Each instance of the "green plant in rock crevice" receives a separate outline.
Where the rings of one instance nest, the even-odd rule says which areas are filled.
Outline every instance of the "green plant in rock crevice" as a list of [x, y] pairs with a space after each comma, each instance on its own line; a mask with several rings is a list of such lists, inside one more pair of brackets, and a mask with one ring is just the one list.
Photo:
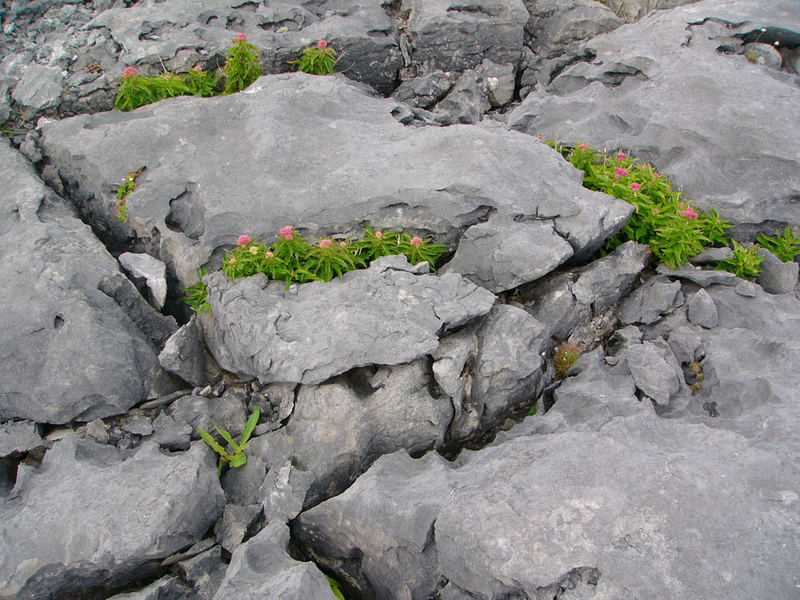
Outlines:
[[779, 234], [774, 237], [767, 236], [763, 234], [756, 235], [756, 238], [759, 244], [774, 254], [784, 262], [790, 262], [794, 260], [796, 256], [800, 255], [800, 240], [794, 234], [791, 227], [787, 225], [782, 234]]
[[233, 38], [234, 44], [228, 51], [226, 63], [221, 72], [226, 76], [225, 90], [227, 94], [243, 91], [261, 75], [261, 68], [259, 60], [259, 52], [256, 46], [247, 42], [247, 36], [243, 33], [239, 33]]
[[121, 181], [118, 187], [117, 194], [117, 201], [115, 205], [115, 215], [121, 222], [128, 222], [127, 200], [130, 195], [136, 189], [136, 178], [146, 170], [146, 166], [143, 166], [135, 171], [127, 174]]
[[244, 451], [248, 446], [248, 441], [256, 427], [260, 414], [260, 410], [256, 407], [253, 412], [247, 420], [244, 428], [238, 440], [234, 441], [230, 433], [214, 424], [215, 429], [228, 445], [228, 448], [223, 447], [211, 434], [202, 428], [197, 428], [203, 440], [216, 452], [220, 455], [218, 470], [220, 474], [225, 463], [234, 468], [242, 466], [248, 461]]
[[334, 73], [334, 67], [338, 60], [337, 54], [333, 49], [329, 47], [326, 40], [319, 40], [315, 46], [307, 48], [299, 59], [292, 61], [287, 61], [291, 64], [298, 64], [298, 71], [316, 75], [326, 75]]
[[576, 167], [584, 172], [584, 187], [609, 194], [626, 201], [634, 206], [634, 212], [618, 234], [611, 238], [604, 248], [608, 251], [629, 240], [650, 245], [652, 252], [664, 263], [673, 268], [683, 265], [693, 256], [702, 251], [707, 245], [728, 243], [724, 231], [731, 226], [714, 211], [705, 212], [692, 207], [690, 203], [682, 199], [680, 193], [673, 190], [668, 178], [659, 173], [650, 164], [642, 163], [622, 152], [609, 156], [581, 142], [573, 148], [560, 145], [553, 140], [545, 142], [558, 151]]
[[568, 342], [564, 342], [556, 348], [554, 355], [554, 364], [556, 376], [559, 379], [566, 377], [568, 371], [574, 364], [580, 356], [580, 350], [574, 345]]
[[760, 265], [764, 258], [758, 252], [759, 245], [755, 244], [746, 248], [736, 240], [732, 240], [733, 250], [733, 257], [718, 262], [717, 268], [721, 270], [726, 270], [733, 273], [743, 279], [752, 279], [758, 276], [761, 270]]

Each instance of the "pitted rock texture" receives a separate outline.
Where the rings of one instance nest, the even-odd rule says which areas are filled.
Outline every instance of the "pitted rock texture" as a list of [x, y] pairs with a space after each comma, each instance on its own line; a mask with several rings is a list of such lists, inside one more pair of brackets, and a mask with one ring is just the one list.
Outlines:
[[[127, 234], [112, 215], [119, 178], [141, 166], [148, 166], [127, 201], [130, 224], [155, 255], [171, 265], [184, 286], [196, 283], [197, 269], [231, 245], [241, 233], [271, 241], [281, 227], [291, 223], [302, 234], [314, 237], [338, 233], [360, 237], [365, 220], [375, 226], [405, 228], [453, 245], [470, 261], [457, 260], [461, 271], [475, 273], [477, 282], [496, 291], [528, 282], [569, 257], [586, 258], [623, 225], [632, 208], [627, 203], [581, 187], [581, 175], [545, 145], [499, 127], [404, 127], [391, 116], [397, 102], [373, 97], [341, 78], [293, 74], [262, 77], [244, 92], [221, 98], [175, 98], [129, 112], [86, 115], [42, 124], [41, 146], [81, 203], [120, 236]], [[526, 257], [526, 264], [493, 264], [507, 241], [500, 235], [473, 237], [469, 228], [479, 226], [497, 232], [514, 220], [516, 244], [537, 243], [552, 237], [553, 251]]]
[[564, 68], [547, 87], [530, 94], [509, 117], [510, 128], [575, 144], [580, 140], [599, 148], [624, 149], [669, 175], [674, 184], [702, 207], [714, 207], [733, 222], [754, 227], [765, 222], [800, 223], [797, 200], [800, 183], [800, 162], [793, 149], [800, 145], [800, 129], [786, 125], [800, 121], [800, 86], [794, 76], [751, 63], [739, 53], [743, 41], [738, 36], [780, 22], [787, 30], [800, 31], [800, 6], [792, 0], [749, 2], [710, 0], [651, 14], [648, 18], [596, 37], [586, 44], [592, 58]]
[[0, 216], [0, 269], [4, 282], [0, 289], [0, 368], [0, 419], [23, 418], [46, 423], [62, 423], [75, 419], [87, 420], [122, 413], [138, 402], [173, 390], [171, 380], [158, 364], [156, 350], [120, 306], [100, 289], [104, 282], [117, 277], [130, 294], [138, 296], [133, 284], [121, 275], [116, 261], [63, 201], [42, 183], [21, 156], [4, 142], [0, 142], [0, 201], [2, 205]]
[[438, 346], [439, 332], [462, 325], [473, 318], [487, 313], [496, 299], [494, 295], [454, 273], [442, 275], [415, 275], [403, 256], [377, 259], [369, 269], [354, 271], [326, 283], [316, 282], [301, 285], [286, 292], [284, 282], [268, 282], [260, 275], [233, 282], [220, 273], [207, 276], [208, 298], [223, 336], [226, 353], [237, 373], [257, 376], [262, 383], [279, 382], [318, 383], [355, 367], [370, 365], [394, 365], [408, 362], [434, 351]]
[[196, 443], [189, 452], [171, 456], [163, 455], [155, 444], [148, 443], [131, 453], [69, 436], [49, 449], [40, 468], [21, 467], [15, 487], [0, 507], [0, 597], [27, 599], [59, 597], [93, 586], [114, 587], [156, 572], [159, 560], [199, 540], [221, 513], [224, 501], [211, 452], [201, 443]]

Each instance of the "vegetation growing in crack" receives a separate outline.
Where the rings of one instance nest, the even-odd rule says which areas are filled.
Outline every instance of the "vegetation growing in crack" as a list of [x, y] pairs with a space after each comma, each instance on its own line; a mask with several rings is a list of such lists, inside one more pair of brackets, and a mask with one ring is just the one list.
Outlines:
[[258, 49], [252, 44], [247, 43], [247, 35], [240, 33], [233, 38], [234, 45], [229, 49], [226, 63], [221, 72], [225, 77], [224, 91], [219, 89], [220, 78], [212, 71], [204, 71], [198, 64], [189, 71], [177, 74], [167, 72], [154, 76], [141, 76], [135, 67], [129, 66], [124, 69], [120, 86], [115, 99], [114, 108], [124, 111], [128, 111], [166, 98], [187, 95], [207, 97], [223, 94], [228, 94], [244, 90], [261, 75]]
[[127, 199], [130, 195], [135, 190], [137, 177], [146, 170], [146, 166], [141, 166], [135, 171], [128, 173], [125, 177], [121, 179], [117, 192], [117, 200], [115, 207], [114, 214], [121, 222], [128, 222]]
[[[236, 246], [225, 254], [221, 269], [231, 279], [246, 277], [262, 272], [270, 279], [284, 281], [288, 287], [291, 283], [326, 282], [353, 270], [367, 268], [370, 262], [382, 256], [395, 255], [404, 255], [412, 265], [425, 261], [433, 268], [445, 250], [444, 246], [403, 231], [377, 231], [367, 226], [363, 238], [356, 241], [322, 238], [315, 244], [310, 243], [296, 232], [291, 225], [281, 228], [276, 241], [269, 246], [246, 235], [239, 236]], [[206, 272], [200, 271], [201, 282], [187, 288], [188, 295], [183, 299], [196, 311], [201, 312], [209, 307], [202, 278]]]
[[202, 428], [198, 428], [200, 434], [203, 440], [216, 452], [220, 455], [218, 467], [218, 472], [221, 475], [224, 464], [228, 464], [232, 468], [243, 466], [247, 461], [245, 450], [248, 446], [248, 441], [256, 427], [260, 414], [260, 410], [256, 407], [246, 422], [245, 426], [238, 440], [234, 441], [230, 433], [214, 424], [215, 429], [227, 444], [227, 447], [223, 447], [214, 437], [214, 436]]
[[304, 53], [299, 59], [292, 61], [287, 61], [291, 64], [297, 64], [298, 70], [302, 72], [317, 75], [326, 75], [334, 73], [334, 67], [338, 61], [337, 54], [333, 49], [329, 47], [326, 40], [319, 40], [316, 45], [305, 49]]

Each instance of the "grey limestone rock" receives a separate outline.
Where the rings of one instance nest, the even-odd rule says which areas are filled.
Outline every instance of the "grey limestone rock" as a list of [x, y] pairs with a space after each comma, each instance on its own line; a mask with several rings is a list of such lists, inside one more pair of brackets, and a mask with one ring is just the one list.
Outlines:
[[676, 269], [673, 269], [662, 263], [657, 266], [657, 273], [673, 278], [684, 279], [703, 287], [714, 285], [737, 286], [741, 280], [732, 273], [720, 270], [712, 270], [704, 269], [690, 265], [685, 265]]
[[688, 318], [691, 323], [708, 329], [715, 327], [718, 322], [718, 316], [716, 306], [712, 298], [705, 289], [700, 288], [692, 297], [687, 304], [688, 314]]
[[798, 270], [799, 264], [793, 261], [783, 262], [770, 251], [763, 248], [759, 248], [759, 253], [763, 258], [761, 265], [761, 271], [757, 279], [758, 284], [768, 293], [779, 294], [791, 293], [797, 284], [798, 278]]
[[41, 183], [23, 157], [2, 141], [0, 145], [0, 189], [2, 193], [2, 211], [0, 215], [0, 253], [3, 257], [1, 273], [5, 283], [0, 288], [0, 303], [5, 308], [0, 314], [0, 380], [4, 381], [0, 399], [0, 419], [22, 418], [49, 423], [64, 423], [73, 419], [86, 420], [122, 413], [138, 402], [172, 391], [172, 383], [158, 364], [155, 351], [143, 333], [115, 301], [99, 289], [103, 280], [116, 275], [124, 279], [115, 260], [92, 234], [90, 229], [75, 217], [65, 203]]
[[664, 406], [668, 405], [671, 398], [677, 394], [685, 384], [683, 378], [682, 372], [668, 345], [662, 341], [657, 342], [645, 341], [638, 344], [628, 344], [624, 356], [636, 387], [658, 404]]
[[256, 523], [263, 513], [261, 504], [249, 505], [242, 505], [227, 504], [224, 509], [222, 515], [213, 528], [220, 546], [231, 553], [241, 545], [246, 536], [251, 535]]
[[166, 300], [167, 291], [166, 272], [166, 265], [159, 260], [147, 254], [141, 253], [124, 252], [118, 258], [119, 262], [130, 274], [133, 278], [143, 278], [149, 291], [151, 301], [156, 309], [162, 309]]
[[[798, 478], [797, 470], [782, 458], [753, 446], [742, 435], [657, 417], [650, 409], [602, 422], [599, 431], [579, 426], [551, 433], [536, 432], [535, 418], [505, 439], [477, 452], [463, 452], [454, 464], [431, 452], [417, 461], [400, 452], [383, 457], [346, 492], [299, 515], [295, 531], [300, 542], [311, 549], [316, 561], [343, 569], [365, 594], [377, 597], [428, 597], [455, 586], [453, 598], [534, 597], [546, 589], [553, 598], [572, 573], [591, 570], [579, 597], [632, 600], [642, 594], [660, 598], [691, 596], [744, 600], [773, 592], [791, 597], [798, 581], [792, 569], [800, 536], [795, 525], [797, 494], [790, 490]], [[607, 388], [621, 403], [629, 388], [619, 393]], [[737, 543], [710, 544], [710, 539], [733, 540]], [[388, 505], [397, 507], [388, 521], [385, 516]], [[762, 528], [752, 529], [753, 519], [762, 523]], [[766, 510], [771, 519], [760, 522]]]
[[170, 450], [185, 450], [190, 447], [193, 430], [192, 426], [185, 422], [177, 420], [163, 412], [153, 420], [152, 425], [154, 429], [153, 435], [149, 439], [163, 448]]
[[528, 12], [521, 0], [479, 0], [469, 3], [454, 3], [448, 0], [404, 0], [401, 7], [409, 12], [407, 27], [411, 48], [411, 61], [424, 71], [439, 69], [461, 71], [475, 67], [487, 58], [496, 63], [518, 63], [522, 55], [524, 33], [523, 28], [528, 19]]
[[40, 468], [21, 468], [13, 491], [0, 507], [3, 519], [0, 529], [0, 596], [24, 599], [60, 596], [77, 592], [84, 587], [117, 585], [140, 578], [153, 570], [156, 561], [198, 540], [222, 511], [224, 500], [210, 451], [198, 442], [187, 452], [170, 456], [162, 454], [154, 443], [146, 443], [131, 453], [68, 436], [49, 449]]
[[329, 583], [322, 572], [312, 563], [304, 563], [293, 560], [288, 554], [289, 530], [285, 523], [278, 521], [270, 524], [255, 536], [234, 551], [224, 578], [212, 600], [260, 600], [266, 597], [284, 600], [336, 600]]
[[[556, 153], [525, 135], [498, 127], [406, 127], [394, 119], [397, 100], [373, 97], [341, 76], [321, 77], [297, 73], [261, 77], [246, 92], [217, 98], [173, 98], [132, 111], [85, 115], [41, 124], [40, 149], [72, 189], [74, 198], [112, 230], [120, 224], [112, 215], [118, 178], [139, 165], [149, 166], [127, 201], [130, 225], [152, 254], [169, 264], [184, 287], [196, 283], [197, 269], [212, 262], [242, 234], [271, 241], [281, 227], [290, 224], [310, 239], [336, 233], [359, 238], [365, 221], [378, 228], [405, 228], [462, 250], [458, 257], [464, 271], [502, 278], [502, 285], [490, 279], [485, 282], [492, 289], [519, 285], [574, 256], [587, 258], [621, 227], [633, 208], [627, 203], [581, 187], [582, 176]], [[326, 169], [298, 169], [300, 157], [312, 156], [326, 163]], [[168, 135], [153, 135], [165, 121], [170, 124]], [[523, 253], [516, 261], [505, 251], [509, 246]], [[514, 233], [507, 238], [498, 234], [507, 226]], [[525, 262], [532, 258], [544, 259], [531, 267]], [[476, 225], [482, 233], [480, 237], [469, 232]], [[553, 247], [534, 251], [541, 242]], [[234, 160], [230, 157], [259, 157], [252, 160]], [[480, 249], [461, 248], [474, 242]]]
[[506, 105], [513, 99], [515, 90], [515, 70], [514, 65], [509, 63], [503, 64], [498, 64], [488, 59], [484, 59], [476, 70], [484, 76], [485, 80], [489, 99], [493, 107], [500, 107]]
[[13, 100], [29, 111], [28, 118], [46, 109], [55, 107], [59, 102], [62, 92], [62, 86], [63, 78], [61, 69], [36, 64], [32, 64], [26, 68], [22, 77], [12, 93]]
[[488, 313], [495, 299], [494, 295], [454, 273], [440, 275], [415, 275], [403, 256], [378, 258], [367, 270], [354, 271], [327, 283], [315, 282], [298, 286], [286, 292], [282, 282], [267, 283], [263, 275], [232, 282], [220, 272], [206, 277], [208, 298], [223, 334], [224, 344], [237, 372], [258, 377], [263, 382], [289, 382], [318, 383], [355, 367], [376, 364], [392, 365], [409, 362], [437, 349], [439, 332], [462, 325], [472, 318]]
[[713, 265], [722, 260], [728, 259], [733, 257], [733, 251], [730, 247], [724, 246], [726, 247], [715, 247], [709, 248], [694, 256], [689, 260], [694, 265]]
[[660, 319], [662, 314], [670, 311], [676, 306], [683, 305], [683, 295], [681, 291], [681, 285], [679, 281], [671, 281], [664, 277], [656, 277], [649, 280], [643, 285], [638, 287], [619, 304], [618, 313], [621, 322], [626, 325], [634, 323], [650, 324]]
[[192, 590], [198, 600], [211, 600], [219, 588], [226, 574], [227, 564], [222, 558], [222, 548], [218, 544], [178, 563], [180, 571], [184, 579], [192, 584]]
[[260, 500], [263, 506], [263, 512], [268, 522], [279, 521], [287, 522], [292, 520], [302, 511], [306, 495], [315, 479], [315, 475], [308, 471], [299, 470], [289, 461], [283, 465], [272, 468], [259, 491]]
[[229, 469], [223, 474], [221, 483], [227, 499], [230, 504], [245, 505], [260, 503], [259, 491], [265, 479], [267, 472], [267, 466], [259, 455], [249, 452], [247, 456], [247, 462], [241, 467]]
[[110, 597], [109, 600], [189, 600], [193, 597], [192, 590], [183, 584], [178, 577], [165, 575], [151, 584], [137, 591], [121, 593]]
[[633, 284], [635, 280], [644, 268], [648, 258], [648, 250], [647, 246], [633, 242], [627, 242], [619, 247], [610, 255], [593, 263], [582, 272], [572, 286], [572, 292], [577, 300], [586, 305], [591, 305], [595, 313], [599, 313], [617, 301]]
[[454, 84], [457, 78], [455, 73], [436, 70], [426, 74], [403, 82], [393, 93], [392, 97], [413, 107], [427, 109], [432, 107], [447, 94]]
[[457, 123], [467, 124], [479, 122], [485, 113], [492, 107], [488, 97], [488, 90], [486, 82], [480, 74], [473, 70], [466, 70], [458, 79], [445, 97], [436, 104], [433, 115], [436, 122], [445, 126]]
[[566, 339], [578, 325], [588, 322], [592, 316], [591, 304], [585, 304], [578, 301], [572, 291], [572, 287], [577, 277], [576, 273], [560, 273], [540, 283], [536, 283], [534, 288], [525, 296], [525, 309], [533, 316], [549, 328], [551, 336], [557, 339]]
[[148, 436], [154, 432], [152, 421], [149, 417], [139, 415], [129, 418], [123, 425], [123, 429], [126, 431], [135, 435]]
[[632, 22], [640, 19], [652, 11], [662, 9], [670, 9], [679, 6], [692, 3], [699, 0], [607, 0], [607, 4], [613, 11], [627, 22]]
[[294, 411], [286, 426], [252, 440], [247, 454], [259, 455], [270, 469], [281, 469], [290, 459], [296, 469], [314, 473], [315, 479], [305, 499], [305, 506], [312, 505], [343, 490], [379, 456], [400, 449], [417, 454], [434, 447], [442, 442], [453, 415], [453, 409], [447, 398], [433, 398], [430, 393], [430, 379], [424, 358], [406, 365], [381, 368], [374, 372], [366, 369], [350, 374], [349, 380], [321, 385], [302, 385], [298, 392]]
[[11, 421], [0, 424], [0, 457], [4, 457], [12, 454], [28, 452], [42, 445], [43, 441], [35, 423], [31, 421]]
[[200, 333], [196, 319], [192, 318], [189, 322], [178, 329], [166, 342], [163, 349], [158, 357], [159, 363], [164, 369], [190, 383], [194, 385], [202, 385], [206, 383], [206, 350], [200, 339]]
[[702, 207], [714, 207], [735, 224], [755, 228], [768, 221], [800, 223], [800, 210], [795, 200], [800, 184], [800, 162], [791, 150], [800, 144], [799, 131], [784, 124], [800, 121], [800, 89], [792, 77], [754, 64], [736, 52], [742, 46], [740, 36], [778, 22], [787, 30], [800, 31], [800, 8], [793, 0], [746, 1], [730, 0], [707, 0], [664, 11], [659, 11], [638, 22], [597, 37], [585, 44], [592, 60], [577, 61], [560, 71], [548, 86], [531, 94], [508, 117], [510, 128], [571, 142], [581, 140], [597, 148], [624, 149], [669, 175], [674, 184]]
[[703, 338], [700, 332], [695, 328], [684, 325], [677, 327], [670, 332], [667, 341], [675, 357], [679, 364], [685, 364], [698, 361], [704, 357]]
[[200, 428], [213, 433], [215, 424], [224, 429], [228, 430], [235, 438], [244, 428], [247, 417], [245, 406], [246, 395], [240, 390], [229, 388], [219, 398], [199, 396], [194, 394], [181, 397], [172, 403], [168, 410], [169, 415], [178, 422], [188, 423], [192, 428], [194, 436], [199, 437], [198, 432]]

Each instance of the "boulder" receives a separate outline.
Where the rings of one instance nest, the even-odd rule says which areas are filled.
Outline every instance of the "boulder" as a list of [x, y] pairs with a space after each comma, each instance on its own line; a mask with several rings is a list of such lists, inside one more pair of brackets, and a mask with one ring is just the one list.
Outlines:
[[800, 7], [792, 0], [745, 1], [731, 0], [708, 0], [652, 14], [645, 19], [596, 37], [585, 45], [590, 57], [562, 69], [547, 87], [530, 94], [508, 117], [510, 128], [571, 143], [581, 140], [597, 148], [624, 149], [669, 176], [675, 186], [703, 208], [714, 207], [746, 232], [768, 223], [800, 223], [800, 210], [796, 201], [800, 180], [800, 160], [791, 149], [800, 145], [800, 131], [785, 124], [800, 121], [800, 89], [792, 77], [752, 63], [739, 53], [744, 36], [778, 22], [786, 30], [800, 31]]
[[10, 148], [6, 142], [0, 142], [0, 185], [3, 207], [0, 213], [0, 251], [4, 284], [0, 290], [0, 301], [5, 308], [0, 314], [0, 380], [4, 381], [0, 399], [0, 419], [22, 418], [47, 423], [64, 423], [74, 419], [87, 420], [123, 413], [138, 402], [174, 390], [167, 374], [158, 364], [156, 351], [143, 332], [120, 306], [100, 289], [104, 281], [118, 277], [127, 282], [127, 293], [141, 299], [134, 287], [119, 271], [116, 261], [92, 234], [91, 229], [76, 218], [66, 203], [44, 186], [21, 155]]
[[285, 523], [277, 521], [270, 524], [259, 533], [234, 551], [224, 578], [212, 600], [260, 600], [267, 597], [285, 600], [337, 600], [325, 576], [313, 563], [305, 563], [294, 560], [288, 555], [289, 537], [289, 529]]
[[25, 453], [43, 445], [43, 441], [38, 431], [35, 423], [30, 421], [10, 421], [5, 423], [0, 424], [0, 458], [8, 456], [12, 454]]
[[759, 248], [759, 253], [763, 258], [760, 266], [761, 270], [757, 280], [760, 286], [767, 292], [775, 294], [780, 294], [791, 293], [797, 284], [799, 264], [793, 261], [784, 262], [770, 251], [763, 248]]
[[200, 332], [195, 317], [178, 329], [166, 342], [158, 357], [159, 363], [164, 369], [193, 385], [202, 385], [206, 383], [206, 350], [200, 339]]
[[[744, 599], [763, 596], [767, 589], [787, 597], [794, 593], [796, 579], [792, 571], [800, 538], [795, 523], [797, 494], [791, 491], [799, 474], [787, 461], [753, 446], [738, 434], [661, 419], [648, 410], [615, 418], [599, 431], [577, 427], [548, 435], [523, 429], [511, 438], [476, 452], [464, 452], [454, 464], [433, 453], [415, 461], [402, 452], [383, 457], [347, 491], [298, 516], [296, 536], [321, 564], [336, 565], [368, 597], [426, 597], [438, 594], [449, 598], [557, 597], [559, 589], [574, 589], [575, 596], [607, 600], [639, 597], [642, 593], [655, 598], [694, 596]], [[391, 519], [386, 518], [386, 506], [393, 507]], [[715, 538], [737, 542], [714, 544]]]
[[487, 313], [496, 299], [494, 295], [454, 273], [442, 275], [415, 275], [411, 266], [402, 255], [377, 259], [369, 269], [354, 271], [326, 283], [316, 282], [300, 285], [286, 292], [283, 282], [267, 282], [263, 274], [232, 282], [219, 272], [204, 278], [208, 288], [207, 296], [222, 332], [226, 353], [238, 374], [257, 376], [262, 383], [277, 382], [317, 383], [356, 367], [371, 365], [392, 365], [410, 362], [435, 350], [440, 332], [460, 326], [473, 318]]
[[314, 480], [305, 496], [304, 506], [309, 506], [344, 490], [381, 455], [403, 449], [417, 455], [442, 443], [453, 415], [453, 407], [446, 398], [433, 398], [430, 393], [431, 383], [424, 358], [406, 365], [353, 372], [344, 380], [322, 385], [305, 385], [300, 387], [292, 416], [285, 427], [251, 440], [248, 455], [259, 456], [270, 469], [278, 469], [267, 480], [260, 494], [261, 498], [268, 500], [267, 510], [282, 511], [293, 503], [289, 489], [270, 500], [273, 488], [281, 488], [279, 471], [290, 461], [297, 474], [287, 480], [290, 488], [306, 487], [304, 471], [314, 474]]
[[155, 258], [146, 254], [126, 252], [119, 256], [118, 260], [125, 270], [134, 278], [144, 279], [151, 301], [156, 309], [162, 309], [166, 300], [167, 291], [166, 272], [166, 265], [162, 262]]
[[618, 310], [620, 320], [623, 324], [642, 323], [646, 324], [653, 323], [661, 318], [661, 315], [683, 304], [683, 295], [681, 291], [681, 285], [679, 281], [671, 281], [664, 277], [655, 277], [650, 279], [643, 285], [637, 288], [620, 303]]
[[[262, 77], [243, 93], [217, 98], [173, 98], [129, 112], [85, 115], [42, 124], [41, 149], [71, 188], [74, 199], [103, 223], [96, 226], [116, 232], [121, 224], [112, 215], [119, 178], [133, 169], [147, 165], [127, 203], [130, 228], [113, 235], [137, 234], [150, 253], [168, 263], [184, 286], [196, 283], [198, 268], [208, 263], [218, 264], [222, 253], [243, 233], [271, 242], [279, 229], [291, 223], [302, 236], [339, 235], [361, 237], [365, 220], [377, 228], [405, 228], [453, 246], [463, 271], [497, 277], [481, 283], [497, 290], [524, 283], [569, 258], [587, 259], [622, 226], [633, 208], [627, 203], [581, 187], [582, 175], [547, 146], [500, 127], [405, 127], [392, 117], [397, 101], [372, 97], [342, 77], [319, 77], [300, 73]], [[524, 260], [512, 261], [506, 249], [509, 245], [526, 250]], [[531, 245], [542, 242], [554, 245], [532, 257]], [[513, 241], [498, 234], [513, 222]], [[506, 255], [502, 267], [495, 264], [494, 255]], [[170, 131], [153, 135], [167, 121]], [[528, 264], [531, 258], [542, 258], [543, 264]]]
[[61, 597], [94, 586], [110, 588], [158, 572], [159, 560], [199, 540], [221, 513], [224, 503], [211, 452], [201, 443], [196, 443], [188, 452], [167, 456], [153, 443], [146, 443], [132, 453], [68, 436], [49, 449], [39, 469], [21, 466], [14, 489], [0, 507], [0, 597], [30, 598]]

